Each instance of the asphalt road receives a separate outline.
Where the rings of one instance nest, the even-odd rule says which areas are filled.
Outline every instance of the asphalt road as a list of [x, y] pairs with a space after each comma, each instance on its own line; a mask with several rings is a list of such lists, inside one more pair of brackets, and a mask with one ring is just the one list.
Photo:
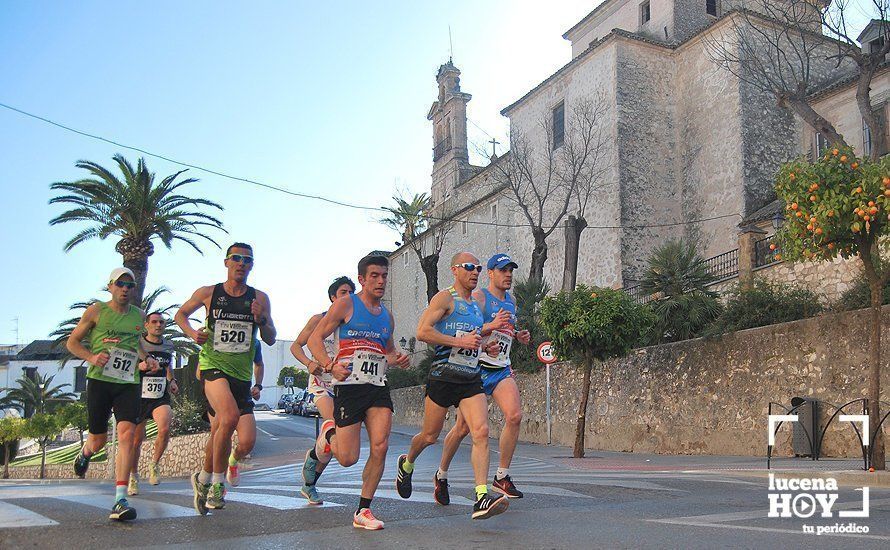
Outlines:
[[[361, 464], [346, 470], [333, 463], [317, 485], [326, 501], [324, 507], [309, 507], [298, 493], [298, 468], [314, 437], [315, 421], [274, 413], [258, 413], [260, 437], [238, 487], [229, 490], [226, 508], [201, 518], [191, 509], [191, 490], [186, 479], [169, 479], [154, 487], [141, 483], [141, 494], [130, 499], [140, 516], [133, 523], [119, 524], [106, 519], [112, 498], [112, 484], [87, 481], [44, 482], [7, 481], [0, 484], [0, 548], [130, 548], [168, 546], [187, 548], [436, 548], [457, 547], [574, 548], [828, 548], [890, 548], [890, 490], [871, 486], [869, 518], [838, 518], [838, 509], [861, 509], [862, 491], [842, 486], [831, 518], [769, 518], [766, 481], [731, 471], [698, 471], [694, 457], [644, 459], [639, 455], [592, 453], [583, 460], [570, 459], [566, 448], [521, 444], [510, 473], [527, 497], [512, 501], [507, 513], [487, 521], [471, 521], [472, 472], [469, 463], [469, 446], [464, 445], [450, 470], [452, 505], [443, 508], [432, 500], [432, 481], [441, 446], [430, 447], [418, 460], [412, 499], [404, 502], [395, 492], [393, 480], [396, 456], [407, 449], [411, 429], [401, 429], [392, 435], [386, 473], [373, 505], [376, 517], [386, 522], [386, 530], [375, 532], [356, 530], [350, 524], [361, 486]], [[803, 533], [803, 525], [824, 526], [851, 523], [869, 527], [869, 533], [848, 536]]]

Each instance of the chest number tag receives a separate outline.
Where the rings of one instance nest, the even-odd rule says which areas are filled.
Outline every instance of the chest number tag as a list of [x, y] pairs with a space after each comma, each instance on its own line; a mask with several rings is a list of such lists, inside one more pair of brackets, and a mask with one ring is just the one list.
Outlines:
[[158, 399], [164, 396], [166, 388], [167, 381], [166, 377], [142, 377], [142, 399]]
[[[469, 350], [457, 347], [452, 347], [448, 362], [452, 364], [467, 367], [474, 369], [478, 365], [480, 350], [479, 348], [471, 350]], [[467, 331], [457, 330], [456, 333], [456, 337], [461, 337], [469, 333]]]
[[251, 334], [252, 330], [252, 324], [247, 322], [240, 321], [216, 320], [214, 327], [214, 334], [213, 349], [217, 351], [232, 353], [241, 353], [246, 352], [250, 349], [252, 342]]
[[381, 354], [365, 351], [358, 351], [354, 353], [353, 362], [353, 370], [350, 376], [355, 383], [365, 383], [380, 386], [385, 385], [387, 365], [387, 361], [385, 356]]
[[109, 351], [109, 358], [102, 371], [103, 376], [116, 379], [125, 382], [134, 382], [138, 363], [138, 354], [134, 351], [117, 348], [111, 348]]

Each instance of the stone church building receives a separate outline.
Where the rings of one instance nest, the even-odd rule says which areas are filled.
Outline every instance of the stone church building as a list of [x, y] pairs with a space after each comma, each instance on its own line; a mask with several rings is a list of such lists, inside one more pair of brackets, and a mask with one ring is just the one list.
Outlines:
[[[768, 219], [781, 209], [776, 207], [773, 178], [779, 164], [824, 145], [816, 134], [791, 112], [777, 107], [775, 97], [764, 93], [715, 65], [708, 53], [708, 39], [731, 35], [736, 12], [723, 8], [720, 0], [605, 0], [562, 35], [572, 46], [572, 60], [500, 112], [510, 120], [511, 135], [523, 135], [534, 148], [557, 146], [573, 104], [593, 96], [606, 103], [600, 126], [606, 134], [602, 180], [584, 215], [589, 227], [581, 235], [577, 282], [607, 287], [630, 287], [637, 284], [652, 251], [670, 238], [695, 238], [705, 259], [738, 248], [740, 225]], [[438, 266], [440, 289], [450, 283], [450, 256], [463, 249], [475, 253], [483, 262], [495, 252], [508, 252], [519, 264], [518, 279], [527, 278], [533, 242], [527, 223], [505, 189], [498, 187], [493, 166], [471, 166], [467, 142], [467, 107], [472, 95], [460, 87], [460, 70], [449, 60], [437, 72], [438, 96], [427, 113], [433, 127], [433, 158], [431, 195], [435, 210], [454, 219], [444, 241]], [[415, 251], [407, 243], [391, 253], [390, 285], [385, 300], [397, 319], [395, 339], [412, 339], [420, 313], [427, 304], [425, 280]], [[868, 128], [864, 128], [855, 103], [855, 82], [829, 62], [815, 69], [820, 86], [813, 98], [815, 110], [831, 121], [860, 154], [869, 148]], [[556, 229], [547, 240], [549, 252], [543, 275], [553, 288], [559, 288], [564, 267], [562, 228]], [[872, 97], [884, 111], [890, 87], [890, 71], [882, 69], [874, 79]], [[427, 255], [439, 233], [430, 229], [420, 237]]]

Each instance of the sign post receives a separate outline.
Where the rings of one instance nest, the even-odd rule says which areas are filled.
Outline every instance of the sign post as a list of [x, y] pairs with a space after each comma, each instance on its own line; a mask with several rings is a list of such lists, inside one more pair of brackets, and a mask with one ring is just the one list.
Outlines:
[[285, 387], [290, 388], [292, 388], [294, 384], [294, 377], [292, 376], [287, 376], [285, 377], [284, 378], [284, 383]]
[[551, 427], [551, 388], [550, 365], [558, 360], [553, 353], [552, 343], [548, 341], [541, 343], [537, 349], [537, 356], [540, 361], [545, 364], [545, 376], [546, 382], [545, 395], [546, 417], [546, 422], [547, 440], [548, 444], [552, 444]]

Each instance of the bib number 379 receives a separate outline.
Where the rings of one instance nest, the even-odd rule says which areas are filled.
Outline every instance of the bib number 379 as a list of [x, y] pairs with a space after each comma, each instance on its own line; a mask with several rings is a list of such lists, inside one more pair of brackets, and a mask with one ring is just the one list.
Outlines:
[[113, 348], [109, 350], [109, 357], [108, 361], [103, 368], [103, 375], [107, 377], [112, 378], [126, 382], [135, 382], [135, 373], [138, 363], [138, 354], [134, 351], [117, 348]]

